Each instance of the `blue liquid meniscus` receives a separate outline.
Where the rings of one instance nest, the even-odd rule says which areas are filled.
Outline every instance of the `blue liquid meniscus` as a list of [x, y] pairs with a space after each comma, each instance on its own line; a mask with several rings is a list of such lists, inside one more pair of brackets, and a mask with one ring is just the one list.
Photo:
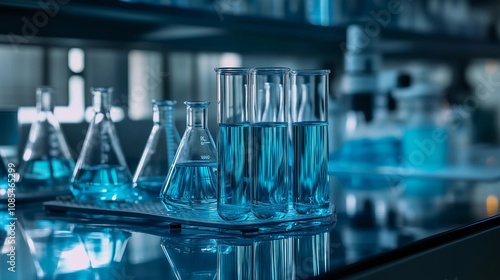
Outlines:
[[244, 123], [240, 124], [219, 124], [218, 173], [218, 212], [220, 217], [225, 220], [240, 221], [247, 219], [251, 210], [251, 164], [249, 147], [250, 137], [250, 127], [249, 123]]
[[163, 191], [160, 198], [167, 208], [171, 210], [183, 209], [216, 210], [217, 194], [217, 162], [202, 163], [198, 162], [185, 162], [183, 163], [176, 163], [167, 179], [166, 185], [169, 185], [168, 189]]
[[328, 165], [328, 122], [298, 122], [292, 124], [293, 130], [294, 165], [293, 180], [293, 201], [294, 209], [300, 214], [328, 214], [330, 211]]
[[252, 212], [259, 219], [282, 218], [288, 213], [288, 203], [289, 183], [288, 172], [289, 168], [288, 157], [288, 127], [287, 123], [257, 123], [252, 124], [253, 152], [253, 185]]
[[28, 186], [52, 186], [69, 185], [73, 171], [74, 165], [74, 161], [63, 158], [51, 158], [53, 159], [41, 160], [31, 160], [24, 163], [21, 172], [21, 184]]
[[77, 177], [73, 179], [72, 190], [75, 197], [81, 201], [89, 201], [93, 202], [101, 200], [102, 201], [125, 201], [131, 195], [132, 189], [132, 179], [130, 174], [126, 168], [122, 166], [113, 166], [104, 164], [90, 167], [85, 169], [81, 169]]

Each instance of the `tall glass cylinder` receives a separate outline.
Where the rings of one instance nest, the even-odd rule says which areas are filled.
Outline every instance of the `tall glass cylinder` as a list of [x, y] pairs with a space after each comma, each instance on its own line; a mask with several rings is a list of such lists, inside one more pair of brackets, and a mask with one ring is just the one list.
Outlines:
[[248, 96], [247, 92], [248, 82], [248, 68], [215, 68], [217, 75], [218, 113], [218, 122], [219, 126], [218, 143], [218, 212], [221, 218], [225, 220], [246, 220], [251, 210], [251, 162], [250, 143], [251, 139], [248, 109]]
[[293, 201], [294, 209], [300, 214], [327, 214], [331, 212], [329, 194], [328, 159], [328, 81], [329, 70], [293, 70], [291, 74], [291, 110], [293, 158]]
[[252, 212], [259, 219], [283, 218], [288, 212], [288, 193], [289, 189], [288, 166], [288, 122], [289, 68], [276, 67], [274, 68], [255, 68], [250, 71], [250, 82], [252, 150], [253, 166], [252, 170], [253, 184]]

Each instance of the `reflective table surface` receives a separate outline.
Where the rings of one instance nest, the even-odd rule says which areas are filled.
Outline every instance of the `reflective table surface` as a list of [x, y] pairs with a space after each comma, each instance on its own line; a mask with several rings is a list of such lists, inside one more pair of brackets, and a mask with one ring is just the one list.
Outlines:
[[430, 236], [498, 214], [498, 199], [500, 195], [500, 183], [450, 182], [444, 193], [430, 195], [404, 196], [399, 188], [389, 188], [373, 190], [352, 190], [339, 187], [331, 188], [339, 219], [335, 225], [299, 231], [268, 235], [243, 236], [193, 228], [171, 228], [165, 224], [152, 224], [139, 221], [128, 221], [112, 220], [107, 217], [86, 217], [63, 213], [45, 211], [41, 203], [16, 204], [14, 229], [8, 226], [12, 221], [5, 204], [1, 204], [0, 219], [3, 226], [0, 231], [0, 242], [3, 246], [0, 257], [0, 279], [104, 279], [123, 280], [156, 279], [305, 279], [344, 268], [352, 264]]

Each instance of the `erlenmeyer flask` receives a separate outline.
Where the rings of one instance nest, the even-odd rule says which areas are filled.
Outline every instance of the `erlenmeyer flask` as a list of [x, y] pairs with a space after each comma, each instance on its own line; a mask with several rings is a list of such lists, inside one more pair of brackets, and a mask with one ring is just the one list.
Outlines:
[[154, 124], [133, 179], [134, 183], [139, 189], [144, 190], [150, 195], [150, 198], [158, 198], [162, 186], [166, 179], [169, 170], [180, 142], [180, 137], [175, 125], [173, 116], [174, 108], [176, 101], [168, 100], [153, 100], [153, 118]]
[[74, 195], [78, 200], [87, 201], [124, 201], [132, 194], [132, 177], [127, 166], [115, 128], [110, 116], [112, 88], [92, 88], [93, 100], [93, 106], [95, 114], [89, 126], [83, 146], [73, 174], [72, 185], [72, 191]]
[[49, 87], [39, 87], [36, 92], [37, 104], [37, 118], [31, 127], [28, 140], [24, 150], [19, 172], [20, 174], [20, 183], [25, 186], [46, 186], [69, 185], [74, 163], [63, 135], [58, 122], [52, 112], [51, 100], [53, 89]]
[[217, 190], [217, 153], [215, 145], [207, 126], [207, 108], [211, 102], [184, 102], [187, 106], [187, 127], [177, 151], [175, 159], [160, 194], [161, 200], [167, 208], [171, 210], [182, 209], [207, 210], [216, 210]]

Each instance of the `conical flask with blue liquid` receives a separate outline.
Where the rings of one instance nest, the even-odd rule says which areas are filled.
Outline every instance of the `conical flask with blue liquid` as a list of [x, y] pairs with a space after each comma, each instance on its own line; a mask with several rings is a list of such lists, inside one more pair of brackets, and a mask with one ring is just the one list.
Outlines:
[[143, 198], [158, 199], [159, 194], [168, 174], [171, 165], [180, 142], [180, 136], [174, 121], [174, 108], [177, 101], [169, 100], [153, 100], [153, 120], [154, 124], [139, 163], [133, 179], [135, 185]]
[[[207, 110], [210, 102], [184, 102], [187, 106], [187, 128], [182, 138], [173, 163], [160, 194], [161, 202], [170, 210], [198, 210], [207, 211], [206, 214], [217, 210], [217, 152], [215, 144], [207, 126]], [[183, 212], [185, 214], [192, 212]]]
[[115, 128], [110, 115], [112, 88], [92, 88], [94, 116], [90, 123], [83, 146], [74, 171], [72, 181], [72, 191], [76, 199], [82, 201], [97, 202], [101, 201], [110, 202], [122, 202], [127, 200], [131, 195], [133, 191], [133, 186], [132, 177], [127, 165]]
[[52, 99], [53, 89], [49, 87], [38, 87], [36, 93], [36, 100], [37, 115], [36, 120], [31, 126], [28, 140], [24, 150], [20, 167], [20, 184], [24, 187], [36, 187], [67, 186], [70, 182], [71, 176], [74, 165], [68, 146], [60, 128], [59, 123], [52, 112]]

